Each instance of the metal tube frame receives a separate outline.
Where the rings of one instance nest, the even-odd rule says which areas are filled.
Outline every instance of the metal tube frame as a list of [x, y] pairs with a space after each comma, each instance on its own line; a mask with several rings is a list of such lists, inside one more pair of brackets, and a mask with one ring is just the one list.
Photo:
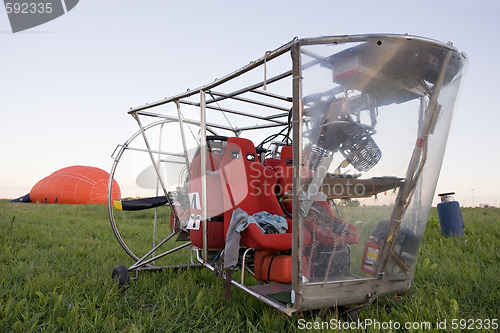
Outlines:
[[[148, 116], [153, 117], [160, 118], [173, 121], [178, 121], [177, 117], [170, 116], [157, 113], [155, 113], [144, 111], [138, 111], [137, 114], [140, 115]], [[211, 123], [206, 123], [207, 128], [216, 128], [230, 131], [234, 130], [232, 128], [224, 125], [220, 125]], [[201, 122], [197, 120], [189, 119], [184, 119], [183, 122], [189, 124], [197, 125], [201, 125]], [[180, 103], [184, 103], [181, 100]]]
[[[182, 244], [172, 249], [155, 256], [147, 260], [135, 264], [128, 269], [130, 272], [130, 270], [134, 270], [140, 267], [142, 267], [158, 259], [182, 249], [192, 245], [190, 241], [186, 243]], [[159, 243], [160, 247], [162, 245], [165, 243], [163, 242]], [[159, 246], [158, 246], [153, 250], [156, 250]], [[148, 252], [149, 253], [152, 251]]]
[[208, 217], [207, 208], [207, 176], [206, 178], [207, 170], [207, 155], [208, 153], [206, 137], [206, 123], [205, 94], [205, 90], [200, 90], [200, 110], [201, 132], [201, 179], [202, 203], [201, 201], [202, 209], [202, 215], [201, 220], [203, 221], [202, 228], [203, 257], [204, 262], [208, 262], [208, 225], [207, 221]]
[[[283, 111], [289, 111], [289, 109], [285, 107], [280, 106], [254, 100], [247, 98], [239, 97], [238, 95], [232, 94], [228, 94], [219, 92], [211, 91], [212, 95], [219, 96], [224, 98], [228, 98], [257, 105], [261, 106], [275, 109]], [[248, 114], [250, 116], [254, 116], [249, 114]]]
[[131, 147], [127, 146], [125, 149], [134, 151], [145, 152], [149, 153], [150, 152], [154, 154], [163, 155], [173, 156], [178, 157], [185, 157], [185, 155], [184, 154], [169, 152], [157, 150], [150, 150], [142, 148]]
[[159, 243], [158, 244], [153, 246], [153, 248], [149, 251], [134, 264], [128, 269], [131, 270], [132, 270], [136, 268], [137, 267], [142, 266], [144, 261], [147, 257], [155, 252], [158, 248], [164, 244], [170, 239], [174, 236], [179, 234], [181, 232], [173, 232]]
[[181, 135], [181, 136], [183, 147], [185, 162], [187, 170], [191, 169], [190, 168], [190, 164], [187, 152], [187, 148], [185, 138], [184, 132], [183, 117], [182, 112], [181, 114], [180, 104], [178, 101], [174, 101], [177, 107], [177, 111], [179, 124]]
[[292, 118], [293, 140], [293, 160], [292, 207], [292, 291], [293, 294], [292, 301], [294, 309], [300, 309], [303, 284], [301, 277], [302, 267], [302, 251], [303, 237], [302, 233], [303, 223], [303, 219], [300, 213], [300, 208], [302, 203], [299, 199], [299, 192], [302, 187], [300, 173], [302, 157], [302, 112], [303, 108], [302, 101], [302, 80], [300, 43], [295, 43], [291, 51], [293, 76], [292, 81], [293, 97]]
[[[205, 105], [206, 109], [216, 110], [222, 112], [234, 114], [257, 119], [271, 121], [282, 125], [286, 125], [287, 124], [281, 121], [275, 120], [273, 119], [277, 118], [286, 116], [282, 114], [281, 114], [273, 116], [272, 118], [268, 117], [264, 117], [247, 113], [235, 110], [213, 106], [207, 105]], [[182, 101], [181, 103], [194, 106], [198, 106], [197, 103], [186, 101]], [[248, 102], [253, 104], [257, 104], [257, 102]]]

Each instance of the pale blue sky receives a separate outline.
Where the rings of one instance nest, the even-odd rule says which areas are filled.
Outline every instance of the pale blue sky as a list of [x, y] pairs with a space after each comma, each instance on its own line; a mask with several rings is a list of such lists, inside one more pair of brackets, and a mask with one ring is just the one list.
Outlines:
[[265, 52], [298, 37], [371, 33], [406, 33], [452, 42], [460, 50], [468, 54], [470, 63], [456, 112], [436, 193], [456, 191], [455, 198], [465, 205], [484, 203], [500, 206], [500, 178], [497, 171], [499, 164], [500, 119], [497, 84], [500, 73], [497, 62], [500, 49], [497, 37], [500, 26], [500, 1], [482, 0], [471, 2], [425, 0], [416, 2], [390, 1], [237, 1], [185, 2], [116, 0], [98, 1], [82, 0], [74, 9], [56, 20], [23, 32], [12, 34], [5, 10], [0, 7], [0, 111], [2, 126], [0, 133], [0, 198], [13, 198], [26, 194], [37, 181], [60, 168], [76, 164], [91, 165], [109, 171], [112, 164], [111, 154], [117, 144], [121, 143], [136, 130], [136, 124], [126, 112], [129, 108], [161, 99], [210, 82], [262, 56]]

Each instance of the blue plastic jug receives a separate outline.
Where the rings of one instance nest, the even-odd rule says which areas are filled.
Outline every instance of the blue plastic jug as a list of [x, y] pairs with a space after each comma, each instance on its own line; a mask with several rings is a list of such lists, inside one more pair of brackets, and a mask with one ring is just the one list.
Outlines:
[[437, 205], [438, 214], [440, 222], [441, 230], [442, 234], [446, 236], [460, 236], [464, 235], [464, 227], [463, 218], [460, 210], [460, 206], [458, 202], [454, 200], [452, 196], [454, 192], [439, 194], [441, 198], [442, 202]]

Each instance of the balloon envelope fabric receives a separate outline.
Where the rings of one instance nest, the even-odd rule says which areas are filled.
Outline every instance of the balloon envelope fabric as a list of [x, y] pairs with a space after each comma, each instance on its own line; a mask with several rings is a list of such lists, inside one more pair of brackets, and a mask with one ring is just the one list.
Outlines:
[[[71, 166], [59, 170], [44, 178], [34, 185], [29, 194], [31, 202], [69, 204], [107, 204], [109, 174], [105, 171], [96, 167], [84, 166]], [[118, 200], [121, 195], [120, 189], [116, 181], [113, 181], [113, 185], [112, 200]]]

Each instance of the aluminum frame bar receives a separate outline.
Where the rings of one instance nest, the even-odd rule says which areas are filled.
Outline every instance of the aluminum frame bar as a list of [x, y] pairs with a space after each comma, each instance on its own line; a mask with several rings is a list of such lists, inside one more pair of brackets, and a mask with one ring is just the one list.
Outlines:
[[[259, 82], [242, 89], [233, 92], [228, 94], [232, 97], [232, 96], [236, 96], [244, 93], [252, 91], [256, 89], [264, 86], [264, 83], [268, 84], [273, 83], [280, 80], [292, 75], [292, 71], [290, 70], [278, 75], [271, 78], [265, 81], [261, 81]], [[225, 98], [216, 98], [209, 102], [213, 103], [223, 99]]]
[[[274, 120], [274, 118], [265, 117], [251, 114], [244, 112], [230, 109], [224, 108], [208, 105], [205, 105], [206, 109], [209, 109], [228, 113], [235, 114], [247, 117], [273, 122], [284, 125], [286, 125], [286, 123], [282, 121]], [[180, 101], [180, 103], [193, 106], [198, 106], [198, 103], [193, 102], [189, 101]]]
[[172, 249], [162, 253], [145, 261], [142, 262], [138, 265], [135, 264], [128, 269], [129, 270], [134, 270], [138, 268], [146, 265], [158, 259], [170, 254], [179, 250], [187, 247], [192, 245], [191, 241], [186, 243], [182, 244]]
[[177, 107], [178, 120], [179, 122], [180, 129], [182, 141], [184, 153], [185, 162], [187, 170], [190, 170], [189, 158], [188, 157], [187, 148], [184, 131], [183, 118], [180, 107], [180, 104], [178, 100], [176, 100], [175, 103]]
[[289, 102], [292, 102], [292, 97], [287, 97], [283, 96], [273, 93], [267, 91], [254, 89], [249, 91], [250, 92], [262, 95], [269, 97], [278, 99]]
[[233, 130], [236, 132], [240, 132], [248, 130], [260, 129], [276, 127], [284, 126], [288, 126], [288, 124], [269, 124], [267, 125], [257, 125], [242, 127], [237, 127]]
[[338, 44], [358, 42], [375, 41], [381, 39], [385, 40], [389, 38], [400, 39], [405, 38], [409, 40], [415, 41], [415, 40], [423, 42], [427, 44], [433, 44], [439, 47], [443, 47], [455, 52], [458, 50], [451, 45], [437, 40], [421, 37], [411, 35], [389, 34], [359, 34], [357, 35], [349, 35], [331, 36], [327, 36], [311, 38], [303, 38], [298, 40], [300, 44], [304, 46], [307, 45], [333, 44], [338, 43]]
[[180, 233], [182, 231], [178, 230], [180, 231], [174, 232], [169, 235], [159, 243], [158, 244], [153, 246], [153, 248], [149, 251], [128, 269], [131, 270], [140, 265], [143, 261], [145, 259], [150, 255], [152, 254], [160, 247], [164, 244], [170, 239], [174, 236]]
[[212, 95], [223, 97], [240, 101], [248, 103], [266, 107], [275, 109], [283, 111], [289, 111], [289, 108], [268, 103], [260, 101], [242, 97], [236, 95], [232, 96], [229, 94], [224, 93], [220, 92], [211, 91]]
[[138, 151], [143, 152], [150, 152], [154, 154], [166, 155], [170, 156], [181, 157], [185, 157], [185, 155], [180, 153], [167, 152], [156, 150], [150, 150], [142, 148], [138, 148], [128, 146], [123, 148], [126, 150]]
[[200, 110], [201, 132], [201, 149], [200, 153], [201, 159], [201, 192], [202, 198], [201, 206], [202, 215], [201, 220], [203, 221], [202, 230], [203, 256], [204, 263], [208, 261], [208, 226], [207, 219], [208, 221], [207, 192], [207, 155], [208, 153], [206, 137], [206, 119], [205, 98], [206, 98], [204, 90], [200, 90]]
[[[164, 119], [174, 121], [178, 121], [177, 117], [159, 114], [160, 113], [155, 113], [143, 111], [138, 111], [137, 114], [139, 115], [150, 116]], [[207, 128], [216, 128], [230, 131], [234, 131], [234, 129], [228, 126], [211, 123], [206, 123]], [[201, 123], [200, 121], [191, 119], [184, 119], [183, 122], [186, 123], [196, 125], [200, 125]]]
[[292, 216], [293, 220], [292, 229], [292, 263], [292, 289], [294, 302], [293, 309], [300, 309], [302, 301], [302, 296], [303, 282], [301, 278], [302, 266], [303, 239], [302, 230], [304, 222], [300, 213], [300, 208], [302, 203], [299, 199], [299, 194], [302, 186], [300, 173], [301, 169], [302, 153], [302, 112], [303, 108], [302, 97], [302, 75], [301, 62], [300, 43], [295, 43], [291, 50], [293, 78], [292, 79], [292, 93], [293, 97], [292, 116], [293, 142], [293, 158], [292, 209]]

